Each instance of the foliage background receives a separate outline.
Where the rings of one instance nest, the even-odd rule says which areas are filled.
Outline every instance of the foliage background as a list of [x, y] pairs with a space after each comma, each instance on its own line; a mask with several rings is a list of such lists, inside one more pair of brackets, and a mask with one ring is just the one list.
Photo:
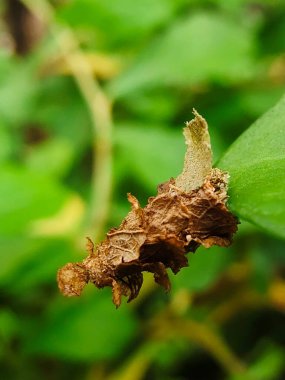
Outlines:
[[[267, 181], [276, 199], [259, 214], [256, 207], [252, 207], [252, 217], [239, 206], [246, 198], [263, 205], [258, 180], [255, 189], [239, 198], [233, 191], [231, 201], [236, 213], [262, 227], [243, 221], [231, 249], [199, 249], [195, 255], [189, 255], [189, 266], [172, 279], [173, 289], [167, 295], [154, 284], [151, 276], [146, 275], [142, 293], [134, 303], [114, 309], [109, 288], [99, 291], [89, 285], [80, 299], [66, 299], [59, 294], [56, 285], [56, 270], [67, 262], [83, 260], [86, 234], [100, 238], [110, 227], [118, 225], [129, 209], [126, 192], [135, 194], [143, 205], [156, 191], [156, 186], [181, 170], [185, 148], [181, 133], [182, 123], [190, 118], [193, 106], [208, 120], [216, 162], [231, 144], [250, 124], [278, 101], [284, 92], [285, 74], [285, 6], [283, 1], [213, 0], [115, 0], [29, 1], [8, 0], [1, 2], [0, 45], [0, 245], [0, 357], [1, 379], [52, 379], [123, 380], [152, 379], [156, 380], [251, 379], [258, 380], [283, 379], [285, 375], [285, 268], [284, 239], [284, 216], [279, 199], [284, 178], [271, 162], [269, 169], [274, 175]], [[281, 139], [268, 141], [261, 135], [265, 151], [250, 141], [240, 154], [246, 161], [278, 151]], [[238, 166], [238, 157], [221, 159], [224, 167], [233, 167], [233, 184]], [[275, 212], [279, 213], [274, 225], [266, 222]], [[244, 177], [252, 176], [240, 170]]]

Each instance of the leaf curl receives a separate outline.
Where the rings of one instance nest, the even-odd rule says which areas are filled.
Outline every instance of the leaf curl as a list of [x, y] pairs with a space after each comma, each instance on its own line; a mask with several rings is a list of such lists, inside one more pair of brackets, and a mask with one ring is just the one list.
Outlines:
[[87, 282], [92, 282], [97, 288], [108, 286], [112, 287], [114, 305], [120, 306], [122, 296], [128, 296], [128, 303], [137, 297], [143, 282], [143, 270], [153, 273], [155, 282], [162, 286], [167, 292], [170, 288], [170, 283], [167, 272], [168, 267], [175, 273], [179, 272], [181, 268], [188, 266], [187, 252], [194, 252], [201, 245], [208, 248], [214, 245], [226, 247], [232, 243], [232, 238], [237, 229], [237, 219], [226, 207], [228, 174], [217, 168], [211, 168], [212, 155], [207, 124], [205, 120], [194, 110], [195, 119], [186, 124], [184, 134], [188, 148], [185, 157], [184, 167], [181, 175], [158, 186], [157, 196], [149, 198], [148, 203], [143, 209], [134, 195], [128, 194], [128, 199], [131, 204], [131, 210], [118, 228], [111, 229], [107, 234], [105, 240], [95, 247], [92, 240], [88, 238], [87, 247], [88, 255], [82, 263], [68, 264], [58, 271], [58, 280], [59, 288], [64, 295], [69, 296], [79, 295]]

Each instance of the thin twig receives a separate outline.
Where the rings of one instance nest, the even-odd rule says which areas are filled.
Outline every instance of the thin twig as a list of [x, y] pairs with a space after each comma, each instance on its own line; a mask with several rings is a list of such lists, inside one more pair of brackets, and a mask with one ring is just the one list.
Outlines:
[[92, 123], [94, 139], [93, 148], [93, 161], [90, 216], [88, 228], [95, 241], [98, 241], [103, 231], [108, 216], [111, 196], [112, 186], [112, 107], [111, 103], [101, 88], [95, 77], [91, 66], [89, 62], [81, 52], [79, 44], [76, 37], [71, 29], [66, 26], [62, 26], [54, 23], [54, 11], [51, 5], [45, 0], [40, 0], [36, 2], [32, 0], [21, 0], [44, 24], [49, 25], [49, 29], [71, 71], [74, 78], [88, 107]]

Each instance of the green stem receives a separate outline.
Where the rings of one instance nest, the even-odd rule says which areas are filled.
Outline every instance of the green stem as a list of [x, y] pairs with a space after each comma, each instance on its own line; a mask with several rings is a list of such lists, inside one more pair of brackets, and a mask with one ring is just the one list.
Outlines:
[[21, 0], [44, 24], [49, 25], [49, 29], [60, 50], [60, 51], [69, 67], [88, 108], [90, 114], [93, 130], [93, 160], [91, 186], [91, 203], [89, 216], [88, 231], [93, 236], [95, 241], [98, 241], [104, 230], [105, 224], [108, 216], [111, 199], [112, 185], [112, 131], [113, 127], [112, 116], [112, 107], [111, 103], [101, 88], [95, 77], [91, 66], [89, 62], [81, 51], [76, 37], [71, 29], [54, 23], [54, 11], [51, 5], [45, 0], [40, 0], [36, 2], [32, 0]]

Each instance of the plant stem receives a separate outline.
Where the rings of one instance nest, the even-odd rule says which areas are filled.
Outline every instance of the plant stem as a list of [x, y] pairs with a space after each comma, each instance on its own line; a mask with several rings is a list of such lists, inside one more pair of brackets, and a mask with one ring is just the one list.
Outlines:
[[93, 158], [91, 188], [91, 201], [88, 228], [88, 233], [92, 233], [93, 239], [97, 242], [103, 232], [109, 211], [112, 188], [112, 130], [113, 126], [112, 117], [112, 104], [103, 91], [95, 77], [91, 66], [89, 62], [81, 51], [76, 37], [71, 29], [66, 26], [62, 26], [54, 23], [54, 11], [51, 5], [45, 0], [41, 0], [36, 2], [31, 0], [21, 0], [43, 23], [49, 25], [49, 29], [60, 50], [60, 51], [69, 67], [88, 108], [90, 114], [93, 130]]
[[185, 338], [201, 347], [213, 357], [229, 375], [233, 376], [236, 375], [243, 374], [245, 379], [248, 379], [247, 374], [247, 367], [235, 354], [220, 335], [206, 322], [195, 321], [195, 320], [186, 318], [176, 313], [177, 311], [180, 312], [177, 308], [173, 309], [174, 305], [170, 305], [168, 309], [157, 315], [150, 321], [150, 339], [177, 339], [177, 337]]
[[195, 342], [205, 349], [208, 352], [212, 355], [229, 374], [234, 375], [244, 373], [246, 372], [246, 367], [241, 361], [232, 351], [229, 346], [225, 343], [223, 339], [205, 324], [200, 323], [196, 321], [191, 320], [183, 321], [180, 320], [176, 328], [177, 333], [179, 333], [190, 340]]

